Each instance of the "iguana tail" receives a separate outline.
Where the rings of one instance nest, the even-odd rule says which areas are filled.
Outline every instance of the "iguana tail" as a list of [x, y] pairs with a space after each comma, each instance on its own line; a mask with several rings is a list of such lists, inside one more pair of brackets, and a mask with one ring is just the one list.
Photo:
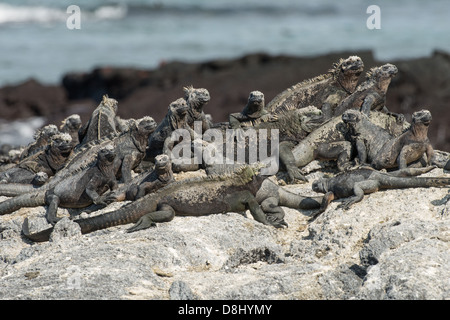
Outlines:
[[17, 196], [34, 191], [38, 188], [30, 184], [9, 183], [7, 184], [0, 184], [0, 196], [14, 197]]
[[380, 189], [391, 189], [414, 188], [418, 188], [423, 187], [421, 188], [434, 187], [441, 187], [450, 186], [450, 178], [442, 177], [394, 177], [383, 177], [381, 180]]
[[7, 200], [0, 203], [0, 215], [8, 214], [13, 212], [23, 207], [35, 207], [45, 205], [45, 192], [39, 191], [41, 192], [36, 192], [24, 194]]
[[148, 213], [157, 210], [157, 200], [151, 198], [151, 194], [149, 196], [141, 198], [126, 205], [114, 211], [91, 217], [74, 221], [80, 225], [83, 234], [92, 232], [98, 230], [108, 228], [114, 226], [136, 222], [141, 217]]

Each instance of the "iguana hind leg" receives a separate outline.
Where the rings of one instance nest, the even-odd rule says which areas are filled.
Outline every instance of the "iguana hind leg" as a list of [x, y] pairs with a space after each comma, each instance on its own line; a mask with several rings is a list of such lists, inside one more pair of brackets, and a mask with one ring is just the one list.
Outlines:
[[145, 229], [155, 225], [155, 223], [168, 222], [174, 219], [175, 211], [170, 205], [165, 204], [158, 206], [158, 211], [151, 212], [146, 214], [139, 219], [134, 226], [128, 229], [127, 232], [132, 232]]
[[277, 198], [275, 197], [270, 197], [266, 199], [261, 203], [261, 208], [264, 212], [269, 223], [275, 223], [275, 222], [281, 226], [289, 227], [288, 226], [288, 225], [284, 220], [285, 213], [283, 209], [279, 206], [279, 202]]

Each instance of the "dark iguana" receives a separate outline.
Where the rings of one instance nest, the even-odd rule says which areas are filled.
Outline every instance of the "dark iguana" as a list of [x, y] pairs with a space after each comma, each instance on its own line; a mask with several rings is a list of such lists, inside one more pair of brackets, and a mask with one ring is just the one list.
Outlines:
[[172, 166], [169, 156], [162, 154], [155, 157], [155, 166], [153, 170], [149, 172], [144, 172], [135, 177], [128, 183], [122, 185], [112, 192], [103, 195], [103, 201], [110, 203], [115, 201], [134, 200], [140, 198], [149, 193], [154, 192], [163, 187], [175, 181], [172, 170]]
[[203, 109], [210, 100], [210, 95], [207, 89], [201, 88], [193, 88], [192, 86], [184, 87], [184, 98], [189, 108], [187, 112], [186, 119], [187, 123], [189, 127], [194, 128], [194, 122], [199, 121], [202, 125], [202, 132], [203, 132], [210, 128], [211, 124], [207, 119], [204, 113]]
[[356, 56], [351, 56], [346, 59], [341, 59], [325, 74], [299, 83], [287, 89], [279, 94], [271, 101], [267, 104], [266, 109], [269, 113], [277, 115], [290, 108], [301, 108], [313, 105], [322, 111], [324, 115], [324, 120], [331, 118], [337, 105], [348, 96], [353, 93], [357, 85], [360, 75], [363, 71], [364, 65], [360, 57]]
[[[14, 167], [0, 173], [0, 183], [18, 183], [42, 185], [47, 178], [54, 176], [57, 172], [63, 168], [72, 152], [73, 148], [70, 135], [61, 133], [52, 136], [50, 144], [45, 149], [30, 156], [21, 161]], [[44, 177], [44, 182], [39, 178]], [[43, 175], [36, 175], [41, 172]]]
[[[293, 148], [292, 153], [293, 156], [290, 163], [287, 168], [302, 168], [314, 160], [337, 160], [337, 166], [340, 171], [348, 169], [353, 152], [352, 144], [346, 140], [345, 134], [347, 133], [347, 129], [342, 120], [342, 116], [337, 116], [326, 122], [319, 128], [315, 130]], [[399, 134], [410, 125], [406, 121], [402, 122], [397, 117], [377, 111], [372, 110], [370, 120], [393, 135]], [[290, 160], [286, 159], [284, 161], [288, 162]]]
[[370, 116], [370, 111], [379, 111], [393, 115], [402, 119], [402, 115], [390, 112], [385, 105], [387, 91], [392, 78], [399, 72], [395, 65], [387, 63], [381, 66], [373, 68], [366, 73], [366, 80], [357, 87], [355, 91], [341, 102], [336, 108], [333, 115], [336, 116], [342, 115], [347, 109], [355, 109], [359, 110], [368, 116]]
[[99, 140], [107, 136], [112, 136], [118, 134], [117, 126], [118, 126], [117, 120], [118, 102], [114, 99], [110, 98], [106, 95], [104, 95], [102, 100], [98, 107], [93, 111], [91, 116], [89, 120], [79, 129], [79, 140], [81, 144], [85, 144], [91, 141]]
[[[233, 129], [244, 127], [254, 126], [258, 123], [264, 121], [269, 121], [271, 117], [267, 110], [265, 110], [264, 94], [259, 91], [252, 91], [249, 95], [247, 103], [242, 112], [237, 113], [233, 113], [229, 115], [229, 127]], [[260, 120], [257, 123], [256, 120]]]
[[79, 130], [82, 124], [81, 118], [78, 114], [74, 114], [62, 120], [62, 123], [59, 128], [60, 132], [67, 133], [72, 137], [72, 141], [73, 147], [77, 146], [80, 143], [79, 138]]
[[438, 187], [450, 186], [450, 178], [440, 177], [411, 177], [425, 173], [435, 168], [434, 166], [423, 168], [408, 168], [386, 173], [380, 172], [369, 167], [365, 167], [341, 173], [331, 178], [324, 178], [313, 182], [312, 189], [316, 192], [332, 194], [329, 200], [347, 198], [340, 206], [346, 210], [353, 204], [362, 200], [365, 194], [373, 193], [380, 190], [391, 189], [417, 188]]
[[15, 211], [23, 207], [32, 207], [48, 205], [46, 216], [47, 220], [53, 224], [59, 220], [56, 216], [58, 207], [71, 208], [84, 208], [94, 204], [105, 206], [106, 204], [99, 201], [101, 195], [109, 189], [115, 189], [117, 186], [117, 181], [115, 176], [114, 161], [116, 154], [112, 148], [104, 148], [99, 151], [97, 160], [95, 165], [86, 170], [81, 171], [73, 175], [62, 181], [52, 188], [46, 191], [43, 191], [37, 194], [28, 193], [5, 201], [0, 204], [2, 214]]
[[406, 168], [408, 164], [422, 159], [425, 153], [427, 157], [426, 165], [430, 165], [434, 156], [434, 151], [429, 140], [427, 135], [429, 126], [432, 119], [431, 113], [427, 110], [418, 111], [413, 113], [411, 126], [398, 136], [391, 135], [389, 132], [373, 123], [362, 113], [356, 110], [347, 110], [342, 116], [343, 122], [348, 126], [349, 130], [348, 140], [353, 143], [357, 150], [359, 163], [372, 165], [375, 169], [389, 169], [398, 167], [401, 169]]
[[[200, 216], [231, 212], [242, 212], [249, 210], [255, 220], [261, 223], [283, 228], [286, 224], [278, 212], [274, 217], [268, 216], [261, 209], [255, 198], [256, 193], [267, 176], [262, 176], [253, 168], [246, 166], [231, 175], [191, 178], [174, 182], [160, 189], [126, 205], [114, 211], [83, 219], [73, 220], [80, 225], [83, 234], [118, 225], [138, 222], [127, 231], [135, 231], [151, 227], [154, 223], [169, 222], [176, 216]], [[52, 228], [31, 235], [28, 230], [28, 221], [25, 219], [23, 231], [26, 236], [34, 241], [48, 241]]]
[[151, 135], [149, 139], [146, 158], [151, 161], [155, 158], [154, 157], [162, 153], [164, 148], [165, 143], [167, 138], [170, 138], [172, 132], [178, 129], [191, 129], [187, 123], [186, 116], [189, 108], [184, 98], [180, 98], [171, 103], [168, 108], [168, 111], [164, 119], [160, 123], [156, 129]]
[[43, 127], [35, 131], [34, 136], [33, 134], [34, 141], [27, 146], [22, 151], [20, 157], [20, 161], [46, 148], [51, 142], [51, 137], [59, 133], [58, 129], [55, 125], [51, 124]]
[[150, 117], [145, 117], [137, 121], [139, 124], [133, 124], [131, 129], [122, 133], [118, 136], [106, 137], [101, 140], [91, 142], [78, 148], [76, 152], [69, 158], [64, 168], [58, 172], [46, 183], [37, 190], [30, 185], [16, 184], [0, 184], [0, 195], [12, 196], [16, 196], [31, 192], [42, 192], [55, 186], [68, 177], [91, 166], [96, 160], [97, 154], [99, 150], [110, 145], [114, 147], [116, 154], [115, 163], [116, 177], [120, 178], [124, 181], [131, 181], [131, 171], [138, 166], [144, 155], [148, 141], [148, 137], [157, 126], [156, 122]]

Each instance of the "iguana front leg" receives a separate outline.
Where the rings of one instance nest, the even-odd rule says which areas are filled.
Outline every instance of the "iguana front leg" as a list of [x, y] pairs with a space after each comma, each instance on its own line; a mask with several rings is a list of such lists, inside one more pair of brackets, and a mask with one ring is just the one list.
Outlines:
[[281, 142], [279, 146], [279, 157], [280, 161], [285, 167], [287, 171], [289, 179], [288, 183], [292, 184], [297, 181], [308, 182], [307, 178], [302, 174], [300, 170], [296, 165], [295, 157], [292, 152], [292, 144], [288, 142]]
[[121, 173], [123, 182], [126, 183], [132, 180], [132, 176], [131, 173], [133, 169], [134, 166], [135, 168], [135, 163], [138, 156], [139, 155], [135, 152], [130, 153], [132, 154], [128, 154], [123, 158], [122, 162]]
[[376, 97], [372, 94], [370, 94], [365, 97], [362, 105], [360, 111], [368, 117], [370, 117], [370, 112], [372, 108], [372, 107], [376, 100]]
[[127, 232], [134, 232], [140, 230], [146, 229], [152, 226], [155, 226], [156, 223], [167, 222], [172, 221], [175, 215], [175, 210], [171, 206], [167, 204], [162, 204], [164, 205], [159, 206], [157, 211], [147, 213], [138, 220], [135, 225], [127, 230]]
[[59, 196], [51, 194], [53, 195], [48, 195], [46, 201], [48, 205], [46, 213], [46, 218], [49, 223], [53, 225], [61, 219], [57, 217], [57, 210], [60, 203], [60, 201]]
[[332, 191], [328, 191], [323, 197], [320, 208], [309, 217], [311, 218], [307, 221], [310, 222], [314, 221], [320, 214], [321, 214], [326, 211], [327, 208], [331, 202], [332, 201], [335, 199], [335, 196], [333, 192]]
[[338, 208], [343, 208], [341, 209], [347, 210], [355, 203], [359, 202], [363, 199], [364, 195], [378, 191], [379, 187], [379, 185], [378, 181], [374, 180], [364, 180], [366, 181], [355, 182], [353, 189], [354, 196], [348, 198], [342, 202], [343, 203], [338, 206]]

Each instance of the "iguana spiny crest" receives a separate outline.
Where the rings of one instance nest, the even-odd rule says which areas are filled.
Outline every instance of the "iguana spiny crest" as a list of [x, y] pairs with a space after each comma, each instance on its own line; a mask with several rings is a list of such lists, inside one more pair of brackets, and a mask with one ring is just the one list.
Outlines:
[[108, 97], [108, 95], [104, 95], [102, 99], [102, 100], [101, 104], [104, 106], [109, 108], [115, 112], [113, 113], [117, 113], [118, 107], [118, 101], [114, 99]]

